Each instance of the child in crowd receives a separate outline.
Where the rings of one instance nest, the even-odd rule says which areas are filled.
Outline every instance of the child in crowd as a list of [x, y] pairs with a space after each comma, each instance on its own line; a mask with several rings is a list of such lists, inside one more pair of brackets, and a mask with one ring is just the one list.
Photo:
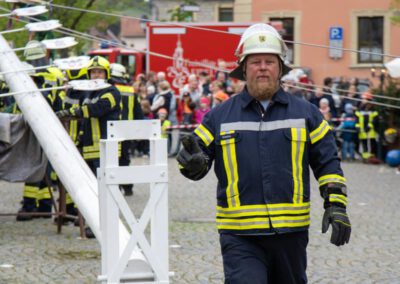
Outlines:
[[200, 124], [202, 121], [205, 114], [210, 111], [210, 101], [207, 97], [203, 96], [202, 98], [201, 96], [200, 102], [199, 109], [196, 110], [195, 120], [197, 124]]
[[355, 160], [355, 142], [357, 137], [357, 133], [355, 125], [356, 123], [356, 118], [354, 114], [354, 108], [351, 103], [347, 103], [344, 107], [344, 111], [345, 111], [342, 115], [343, 120], [338, 128], [341, 132], [340, 136], [343, 141], [341, 150], [342, 160], [348, 160], [346, 159]]

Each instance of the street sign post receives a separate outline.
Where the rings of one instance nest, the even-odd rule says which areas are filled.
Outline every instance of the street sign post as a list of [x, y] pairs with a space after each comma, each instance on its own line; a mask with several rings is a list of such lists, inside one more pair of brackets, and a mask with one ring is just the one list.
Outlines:
[[343, 28], [341, 27], [330, 27], [329, 32], [329, 47], [330, 45], [329, 53], [329, 57], [334, 59], [338, 59], [343, 57], [343, 50], [340, 48], [343, 48]]

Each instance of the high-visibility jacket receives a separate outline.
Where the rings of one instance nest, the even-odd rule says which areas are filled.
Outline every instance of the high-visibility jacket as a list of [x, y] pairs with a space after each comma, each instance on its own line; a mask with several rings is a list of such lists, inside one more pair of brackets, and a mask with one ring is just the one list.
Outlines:
[[91, 92], [89, 96], [84, 99], [81, 109], [83, 114], [82, 129], [83, 135], [82, 133], [81, 141], [83, 156], [85, 160], [98, 159], [100, 158], [100, 139], [106, 139], [107, 135], [107, 121], [114, 120], [119, 120], [120, 114], [120, 100], [121, 100], [119, 91], [113, 86], [112, 86], [102, 90]]
[[378, 120], [378, 112], [376, 111], [357, 111], [355, 112], [356, 118], [356, 125], [355, 125], [359, 132], [359, 139], [376, 139], [377, 137], [376, 127]]
[[[214, 108], [206, 114], [202, 122], [194, 131], [195, 137], [203, 151], [209, 158], [208, 170], [215, 161], [214, 170], [218, 179], [217, 192], [217, 227], [220, 233], [257, 234], [268, 234], [307, 230], [310, 223], [310, 165], [321, 189], [331, 183], [345, 186], [345, 179], [341, 168], [333, 135], [329, 126], [315, 106], [308, 102], [291, 95], [281, 89], [274, 95], [265, 113], [260, 103], [250, 96], [246, 90]], [[346, 196], [336, 197], [332, 195], [329, 201], [342, 202], [345, 206], [347, 202]], [[185, 176], [185, 168], [180, 170]]]
[[144, 116], [139, 102], [138, 97], [134, 92], [134, 88], [132, 86], [120, 84], [115, 84], [114, 86], [118, 89], [121, 95], [121, 120], [132, 120], [143, 119]]
[[[80, 90], [68, 89], [66, 93], [66, 95], [63, 101], [63, 109], [69, 109], [75, 107], [80, 107], [85, 99], [90, 96], [91, 91], [84, 91]], [[78, 142], [80, 127], [81, 124], [79, 123], [80, 119], [70, 119], [68, 125], [68, 131], [69, 135], [76, 145], [78, 145], [79, 141]]]

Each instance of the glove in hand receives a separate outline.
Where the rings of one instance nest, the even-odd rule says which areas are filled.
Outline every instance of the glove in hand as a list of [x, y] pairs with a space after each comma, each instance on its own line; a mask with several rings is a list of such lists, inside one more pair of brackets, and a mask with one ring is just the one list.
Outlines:
[[183, 168], [192, 174], [196, 174], [200, 173], [207, 168], [208, 164], [206, 155], [202, 151], [194, 137], [191, 135], [186, 135], [181, 138], [181, 140], [183, 147], [178, 154], [176, 159]]
[[64, 110], [57, 111], [56, 114], [59, 119], [60, 119], [72, 116], [69, 110], [68, 109], [64, 109]]
[[333, 205], [326, 208], [323, 216], [322, 225], [322, 233], [326, 233], [331, 223], [332, 227], [331, 243], [337, 246], [345, 245], [344, 244], [349, 242], [350, 237], [351, 233], [351, 226], [350, 221], [346, 212], [346, 209], [338, 206]]

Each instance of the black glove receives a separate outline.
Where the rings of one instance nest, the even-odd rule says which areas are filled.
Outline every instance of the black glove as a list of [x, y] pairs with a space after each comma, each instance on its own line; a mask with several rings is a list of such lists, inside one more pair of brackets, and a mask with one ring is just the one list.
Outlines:
[[181, 138], [181, 140], [183, 147], [179, 152], [176, 159], [180, 165], [181, 169], [188, 173], [188, 177], [194, 179], [199, 179], [204, 172], [207, 171], [208, 163], [208, 157], [203, 153], [194, 137], [191, 135], [186, 135]]
[[75, 107], [73, 108], [61, 110], [57, 112], [56, 113], [57, 117], [60, 119], [68, 117], [82, 117], [82, 112], [81, 108], [77, 107]]
[[345, 208], [334, 205], [326, 208], [323, 216], [322, 225], [322, 233], [326, 233], [329, 227], [329, 224], [332, 224], [332, 228], [331, 243], [337, 245], [335, 246], [340, 246], [345, 244], [349, 242], [350, 237], [351, 233], [351, 225]]

